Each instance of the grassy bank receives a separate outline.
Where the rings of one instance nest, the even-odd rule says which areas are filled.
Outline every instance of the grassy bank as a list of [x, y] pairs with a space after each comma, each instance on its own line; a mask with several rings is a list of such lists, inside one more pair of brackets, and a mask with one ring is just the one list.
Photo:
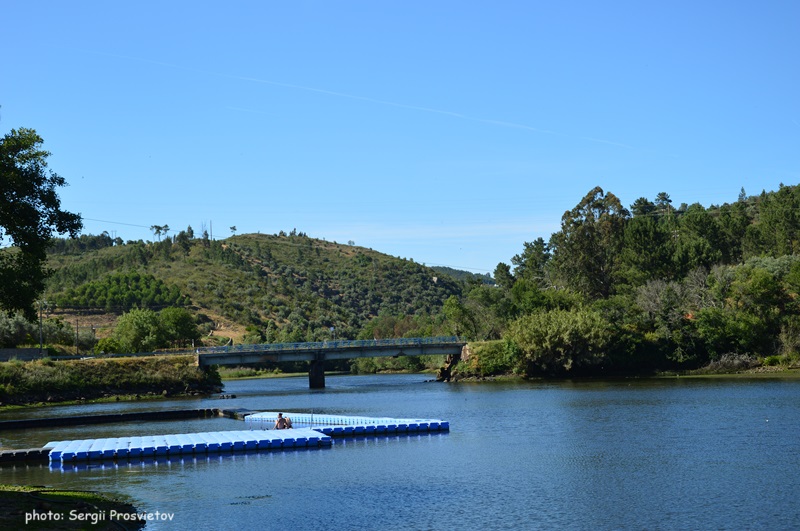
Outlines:
[[153, 357], [56, 361], [45, 359], [27, 362], [15, 361], [0, 363], [0, 405], [19, 405], [130, 397], [191, 395], [212, 393], [221, 391], [221, 379], [216, 369], [196, 367], [194, 356], [161, 356]]
[[134, 530], [144, 528], [146, 522], [134, 520], [133, 516], [137, 512], [135, 506], [98, 493], [82, 491], [73, 491], [42, 487], [0, 485], [0, 529], [13, 529], [48, 530], [52, 529], [69, 530], [117, 530], [121, 529]]
[[[581, 374], [581, 378], [651, 377], [724, 378], [736, 377], [747, 378], [800, 378], [800, 365], [795, 356], [770, 356], [765, 358], [747, 355], [723, 355], [702, 368], [689, 371], [662, 371], [638, 374], [629, 372], [599, 371], [595, 374]], [[468, 356], [455, 366], [454, 380], [475, 380], [519, 377], [523, 379], [549, 377], [544, 374], [527, 374], [523, 357], [507, 342], [500, 340], [469, 343], [467, 347]]]

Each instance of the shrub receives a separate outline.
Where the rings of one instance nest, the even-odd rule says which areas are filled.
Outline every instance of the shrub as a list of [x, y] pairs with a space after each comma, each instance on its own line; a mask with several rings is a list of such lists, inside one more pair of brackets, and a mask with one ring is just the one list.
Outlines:
[[161, 357], [78, 360], [54, 362], [50, 360], [39, 360], [25, 363], [17, 362], [0, 363], [0, 398], [5, 402], [21, 404], [35, 402], [74, 400], [80, 398], [95, 398], [116, 394], [160, 394], [165, 390], [170, 393], [205, 392], [215, 392], [222, 384], [217, 370], [197, 367], [193, 356], [165, 356]]
[[711, 362], [699, 372], [706, 373], [732, 373], [749, 369], [759, 365], [758, 360], [754, 357], [743, 354], [728, 353]]
[[605, 360], [604, 349], [610, 338], [610, 326], [597, 311], [583, 309], [555, 310], [536, 313], [522, 317], [511, 324], [507, 336], [523, 353], [527, 365], [525, 371], [529, 374], [539, 372], [554, 374], [564, 374], [595, 367]]
[[502, 340], [469, 343], [469, 357], [467, 361], [459, 363], [455, 369], [460, 373], [481, 376], [488, 376], [506, 374], [518, 371], [520, 364], [520, 356], [512, 343]]

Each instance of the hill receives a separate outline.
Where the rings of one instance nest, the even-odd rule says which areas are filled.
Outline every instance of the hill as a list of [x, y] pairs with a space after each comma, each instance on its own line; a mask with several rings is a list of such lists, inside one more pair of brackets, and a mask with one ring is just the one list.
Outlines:
[[158, 308], [180, 305], [191, 310], [203, 324], [205, 332], [213, 335], [255, 341], [300, 341], [329, 339], [333, 333], [340, 338], [355, 338], [370, 320], [380, 315], [428, 317], [438, 315], [446, 298], [461, 293], [461, 283], [413, 261], [392, 257], [369, 249], [311, 238], [302, 233], [270, 235], [254, 234], [234, 236], [222, 241], [194, 237], [191, 228], [157, 242], [121, 242], [106, 235], [54, 240], [48, 264], [53, 270], [45, 295], [50, 311], [100, 315], [113, 316], [135, 307]]
[[489, 273], [482, 274], [478, 274], [467, 271], [459, 270], [445, 266], [432, 266], [432, 269], [444, 275], [447, 275], [458, 281], [472, 283], [491, 285], [495, 285], [495, 282]]

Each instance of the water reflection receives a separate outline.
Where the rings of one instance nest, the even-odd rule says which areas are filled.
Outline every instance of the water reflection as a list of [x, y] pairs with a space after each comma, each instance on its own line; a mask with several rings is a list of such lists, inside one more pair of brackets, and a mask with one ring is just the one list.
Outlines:
[[[328, 377], [326, 390], [309, 391], [306, 379], [236, 381], [225, 387], [238, 398], [224, 401], [211, 398], [131, 404], [133, 408], [241, 407], [254, 410], [444, 419], [450, 421], [451, 432], [337, 439], [330, 449], [211, 455], [51, 469], [47, 466], [0, 468], [2, 483], [42, 484], [114, 492], [135, 502], [142, 510], [175, 512], [175, 520], [166, 529], [284, 529], [288, 528], [505, 529], [598, 528], [602, 529], [743, 528], [791, 529], [800, 525], [800, 512], [794, 498], [800, 484], [800, 454], [795, 450], [800, 430], [800, 384], [790, 381], [698, 381], [670, 380], [607, 382], [424, 384], [425, 375], [392, 375], [388, 376]], [[245, 423], [226, 419], [193, 420], [0, 432], [4, 446], [26, 447], [57, 439], [247, 429]], [[101, 412], [126, 405], [116, 404], [52, 408], [48, 413]]]
[[110, 470], [118, 471], [122, 469], [127, 471], [144, 469], [148, 467], [164, 467], [168, 470], [183, 468], [187, 466], [196, 466], [213, 462], [223, 464], [227, 461], [234, 462], [238, 460], [273, 459], [266, 454], [278, 452], [329, 451], [331, 446], [324, 447], [308, 447], [290, 448], [278, 450], [257, 450], [233, 453], [194, 454], [190, 456], [165, 456], [99, 461], [79, 461], [67, 463], [55, 462], [50, 463], [49, 468], [53, 471], [58, 471], [63, 473]]

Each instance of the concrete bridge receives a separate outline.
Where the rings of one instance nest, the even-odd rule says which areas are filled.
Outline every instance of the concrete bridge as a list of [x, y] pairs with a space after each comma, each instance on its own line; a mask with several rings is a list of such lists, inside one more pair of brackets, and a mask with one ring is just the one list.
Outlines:
[[306, 361], [310, 362], [309, 373], [309, 388], [325, 388], [324, 361], [329, 360], [337, 360], [370, 357], [385, 357], [435, 355], [445, 355], [450, 356], [451, 363], [459, 358], [466, 342], [456, 337], [433, 337], [429, 338], [415, 338], [368, 340], [346, 340], [300, 343], [258, 344], [200, 348], [197, 352], [198, 366], [225, 365], [233, 365], [237, 366], [267, 362]]

